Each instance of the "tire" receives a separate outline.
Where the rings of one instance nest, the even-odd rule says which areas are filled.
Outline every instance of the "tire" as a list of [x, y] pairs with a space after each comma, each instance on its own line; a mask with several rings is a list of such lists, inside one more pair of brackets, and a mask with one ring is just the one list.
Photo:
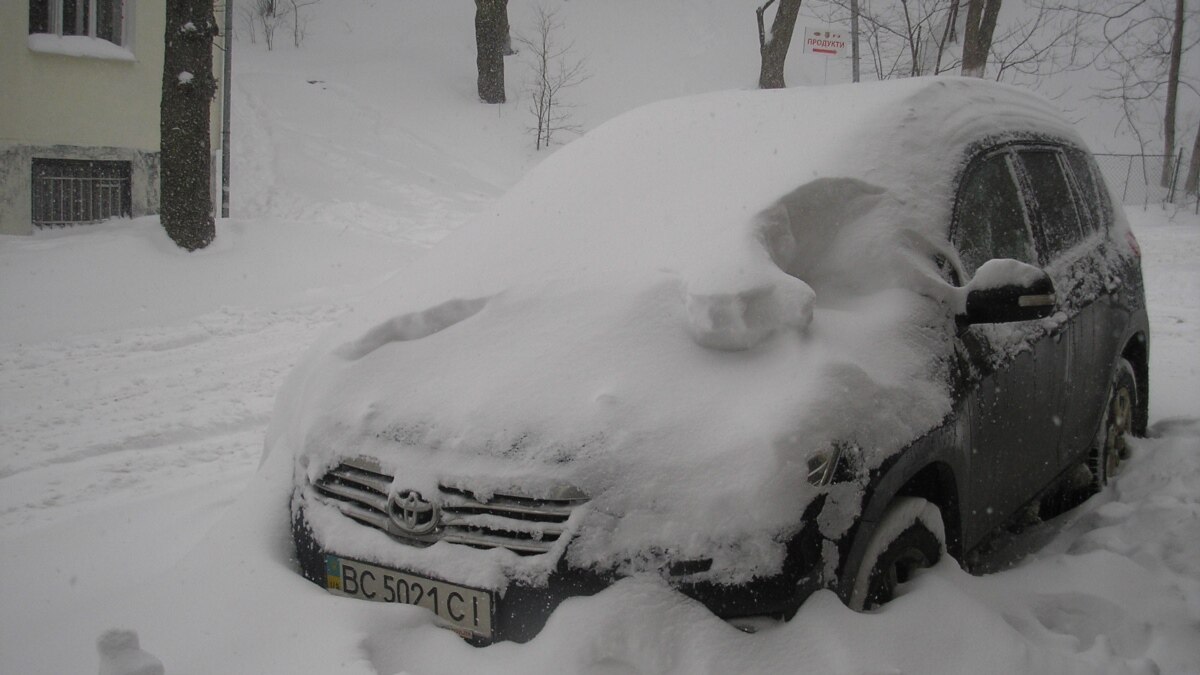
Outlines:
[[1129, 457], [1127, 434], [1133, 434], [1135, 411], [1138, 405], [1138, 392], [1133, 368], [1129, 361], [1121, 358], [1114, 375], [1101, 425], [1088, 461], [1088, 466], [1092, 474], [1091, 493], [1100, 492], [1119, 471], [1121, 462]]
[[854, 611], [867, 611], [895, 599], [898, 586], [908, 581], [918, 569], [930, 567], [940, 559], [945, 549], [944, 525], [938, 507], [925, 499], [913, 497], [902, 497], [895, 500], [873, 532], [855, 577], [848, 604]]

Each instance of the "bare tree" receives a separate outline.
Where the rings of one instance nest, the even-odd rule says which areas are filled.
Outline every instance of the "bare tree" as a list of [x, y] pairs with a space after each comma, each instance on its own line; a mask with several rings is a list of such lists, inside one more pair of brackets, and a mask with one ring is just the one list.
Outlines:
[[305, 36], [307, 25], [307, 17], [303, 17], [301, 10], [306, 7], [316, 4], [321, 0], [288, 0], [290, 7], [290, 12], [292, 19], [292, 25], [293, 41], [294, 47], [299, 48]]
[[240, 5], [238, 8], [238, 15], [245, 26], [249, 34], [251, 44], [257, 44], [257, 21], [256, 8], [249, 5]]
[[573, 43], [560, 44], [559, 37], [564, 26], [557, 18], [555, 11], [540, 5], [535, 7], [535, 26], [532, 36], [516, 35], [515, 40], [529, 50], [530, 65], [534, 76], [529, 88], [530, 100], [529, 108], [536, 121], [536, 126], [529, 130], [536, 132], [536, 150], [548, 146], [557, 132], [567, 131], [578, 132], [580, 128], [570, 122], [571, 105], [563, 102], [562, 95], [564, 91], [578, 85], [588, 78], [583, 59], [572, 59]]
[[[1161, 120], [1163, 148], [1162, 182], [1165, 187], [1173, 178], [1176, 147], [1176, 120], [1180, 91], [1200, 94], [1200, 85], [1193, 74], [1182, 72], [1180, 65], [1186, 54], [1200, 42], [1200, 37], [1194, 29], [1198, 19], [1196, 9], [1189, 10], [1183, 0], [1110, 0], [1099, 5], [1082, 2], [1073, 11], [1100, 22], [1101, 30], [1091, 46], [1094, 52], [1091, 63], [1099, 72], [1108, 76], [1108, 83], [1098, 88], [1095, 97], [1101, 100], [1119, 102], [1123, 113], [1122, 124], [1132, 132], [1144, 149], [1147, 141], [1143, 127]], [[1158, 121], [1149, 122], [1141, 116], [1149, 109], [1158, 109]]]
[[[937, 74], [953, 69], [957, 64], [942, 67], [947, 44], [956, 39], [954, 24], [958, 0], [903, 0], [899, 3], [858, 3], [858, 23], [864, 33], [863, 38], [871, 58], [871, 65], [877, 79]], [[854, 10], [853, 4], [847, 0], [830, 0], [824, 5], [828, 10], [821, 19], [830, 23], [841, 23], [848, 12], [853, 20]]]
[[1064, 9], [1060, 0], [1025, 0], [1023, 10], [994, 38], [990, 52], [990, 60], [996, 66], [995, 79], [1038, 87], [1046, 77], [1065, 71], [1082, 68], [1085, 60], [1081, 55], [1085, 52], [1085, 38], [1088, 28], [1086, 17]]
[[940, 74], [942, 71], [942, 64], [946, 48], [948, 44], [957, 42], [957, 27], [960, 4], [959, 0], [950, 0], [949, 8], [946, 17], [943, 22], [940, 40], [938, 42], [933, 74]]
[[507, 15], [507, 0], [475, 0], [476, 9], [475, 20], [475, 29], [477, 53], [477, 87], [480, 100], [486, 103], [502, 103], [506, 102], [504, 80], [504, 53], [509, 35], [509, 25]]
[[217, 88], [212, 69], [212, 38], [218, 31], [211, 0], [167, 0], [160, 123], [161, 149], [161, 222], [168, 235], [180, 247], [190, 251], [205, 248], [215, 237], [213, 202], [211, 192], [210, 106]]
[[268, 51], [273, 50], [276, 30], [285, 22], [287, 10], [280, 5], [280, 0], [253, 0], [252, 11], [262, 29]]
[[911, 64], [910, 75], [915, 76], [920, 75], [920, 47], [922, 40], [922, 31], [925, 27], [919, 23], [914, 27], [910, 10], [910, 4], [909, 0], [901, 0], [901, 4], [905, 22], [905, 35], [911, 59]]
[[261, 27], [268, 50], [273, 50], [275, 43], [275, 34], [280, 27], [290, 24], [294, 47], [300, 47], [306, 34], [307, 18], [302, 10], [307, 7], [317, 4], [320, 0], [250, 0], [250, 4], [242, 6], [239, 11], [250, 33], [251, 43], [256, 43], [257, 29]]
[[1195, 139], [1190, 157], [1189, 165], [1185, 185], [1185, 192], [1200, 197], [1200, 130], [1198, 130]]
[[1176, 126], [1176, 116], [1180, 76], [1179, 75], [1183, 46], [1184, 20], [1184, 0], [1175, 0], [1172, 38], [1169, 59], [1166, 101], [1163, 126], [1164, 132], [1164, 162], [1162, 174], [1162, 184], [1165, 188], [1174, 178], [1171, 168], [1171, 160], [1175, 150]]
[[859, 4], [859, 0], [849, 0], [850, 21], [851, 29], [852, 81], [856, 83], [860, 81], [860, 46], [859, 35], [860, 31], [859, 20], [861, 14]]
[[758, 24], [761, 62], [759, 87], [763, 89], [782, 88], [786, 86], [784, 78], [784, 67], [802, 0], [781, 0], [772, 23], [769, 37], [765, 30], [764, 13], [775, 0], [769, 0], [756, 10]]
[[[859, 22], [877, 79], [941, 74], [959, 71], [963, 62], [958, 58], [959, 24], [965, 22], [960, 10], [964, 0], [903, 0], [860, 5]], [[1060, 8], [1061, 0], [1021, 0], [1023, 6], [1004, 23], [997, 21], [991, 41], [989, 60], [994, 66], [994, 79], [1040, 86], [1048, 75], [1079, 66], [1079, 55], [1084, 18]], [[846, 13], [854, 11], [847, 0], [826, 0], [824, 6], [829, 10], [821, 19], [833, 23], [844, 22]]]
[[967, 13], [963, 39], [962, 76], [984, 77], [986, 68], [987, 58], [992, 46], [992, 40], [1002, 0], [968, 0]]

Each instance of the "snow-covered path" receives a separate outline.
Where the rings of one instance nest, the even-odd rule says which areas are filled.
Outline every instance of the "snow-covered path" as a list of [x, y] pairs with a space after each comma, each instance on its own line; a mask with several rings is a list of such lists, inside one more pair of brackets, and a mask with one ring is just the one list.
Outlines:
[[277, 386], [307, 341], [338, 314], [335, 308], [321, 306], [263, 311], [225, 309], [175, 326], [111, 332], [10, 349], [0, 355], [0, 368], [6, 375], [0, 389], [5, 404], [0, 414], [0, 446], [7, 449], [0, 471], [0, 530], [22, 529], [79, 514], [101, 503], [218, 480], [242, 481], [257, 464], [263, 434]]

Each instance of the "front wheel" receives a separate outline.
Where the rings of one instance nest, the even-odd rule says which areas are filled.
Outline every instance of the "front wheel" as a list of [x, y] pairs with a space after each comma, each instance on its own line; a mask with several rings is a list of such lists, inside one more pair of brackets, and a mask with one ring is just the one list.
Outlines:
[[872, 609], [895, 599], [898, 586], [908, 581], [917, 570], [931, 566], [939, 560], [944, 550], [944, 527], [939, 508], [927, 500], [915, 497], [901, 497], [894, 501], [872, 534], [855, 578], [849, 601], [849, 607], [857, 612]]
[[1134, 412], [1138, 404], [1138, 392], [1133, 368], [1129, 361], [1121, 359], [1116, 370], [1105, 411], [1104, 420], [1095, 442], [1088, 464], [1092, 474], [1091, 492], [1099, 492], [1118, 472], [1121, 462], [1129, 457], [1127, 434], [1133, 433]]

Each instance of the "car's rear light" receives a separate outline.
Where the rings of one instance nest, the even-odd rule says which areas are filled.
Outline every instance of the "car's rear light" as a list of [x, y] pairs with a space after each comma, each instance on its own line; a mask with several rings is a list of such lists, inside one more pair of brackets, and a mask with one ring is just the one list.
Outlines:
[[1137, 258], [1141, 259], [1141, 250], [1138, 242], [1131, 230], [1126, 230], [1126, 238], [1127, 242]]

